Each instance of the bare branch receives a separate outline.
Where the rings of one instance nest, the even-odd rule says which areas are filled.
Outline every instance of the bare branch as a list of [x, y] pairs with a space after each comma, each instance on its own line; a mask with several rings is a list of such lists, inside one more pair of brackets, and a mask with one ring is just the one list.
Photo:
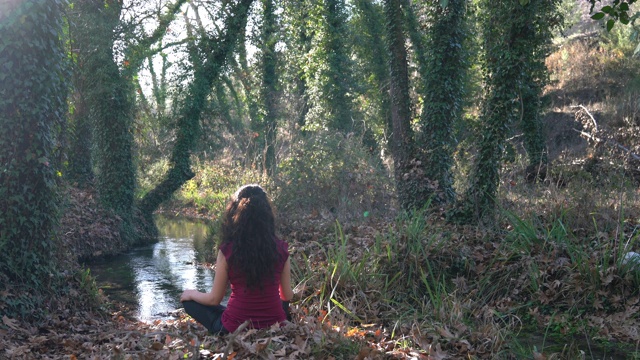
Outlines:
[[579, 108], [581, 109], [589, 116], [593, 123], [595, 132], [598, 132], [598, 126], [596, 121], [594, 117], [589, 111], [587, 108], [582, 105], [577, 105], [575, 106], [570, 106], [570, 108]]

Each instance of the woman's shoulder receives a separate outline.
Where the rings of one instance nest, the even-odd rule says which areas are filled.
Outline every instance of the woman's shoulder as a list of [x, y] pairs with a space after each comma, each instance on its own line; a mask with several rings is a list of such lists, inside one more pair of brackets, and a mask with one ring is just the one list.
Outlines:
[[286, 253], [288, 256], [288, 246], [289, 246], [287, 242], [283, 240], [276, 236], [275, 239], [276, 244], [277, 248], [279, 251], [280, 252]]
[[225, 256], [226, 257], [230, 256], [230, 255], [232, 251], [232, 243], [228, 242], [226, 242], [219, 245], [219, 249]]

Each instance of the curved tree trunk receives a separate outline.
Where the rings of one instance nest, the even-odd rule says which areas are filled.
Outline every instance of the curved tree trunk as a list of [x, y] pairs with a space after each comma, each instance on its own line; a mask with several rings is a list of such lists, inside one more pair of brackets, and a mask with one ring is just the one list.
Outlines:
[[[181, 104], [177, 127], [177, 139], [170, 160], [170, 168], [163, 180], [140, 200], [139, 208], [142, 214], [151, 225], [153, 212], [187, 181], [196, 176], [192, 170], [190, 157], [200, 134], [200, 116], [206, 105], [214, 82], [219, 76], [222, 69], [231, 55], [241, 33], [245, 29], [248, 13], [252, 0], [239, 0], [232, 9], [226, 20], [224, 32], [217, 38], [204, 38], [199, 41], [197, 49], [192, 49], [191, 58], [195, 67], [193, 80], [189, 85], [188, 93]], [[204, 54], [204, 58], [199, 58], [200, 54]]]
[[[121, 24], [121, 15], [124, 7], [121, 0], [77, 0], [73, 8], [74, 20], [74, 38], [78, 51], [78, 68], [76, 84], [82, 84], [82, 93], [93, 130], [94, 151], [92, 153], [96, 168], [96, 185], [101, 203], [120, 217], [122, 221], [120, 232], [122, 237], [131, 244], [137, 241], [134, 222], [135, 167], [133, 161], [134, 86], [133, 77], [151, 50], [151, 46], [161, 38], [185, 0], [178, 0], [169, 7], [169, 11], [158, 19], [160, 24], [149, 37], [139, 39], [138, 43], [129, 47], [125, 51], [127, 65], [121, 68], [116, 62], [114, 51], [116, 31]], [[91, 160], [84, 159], [82, 172], [87, 173], [86, 166], [90, 166]], [[78, 130], [86, 130], [87, 124], [80, 122]], [[82, 157], [90, 157], [89, 153], [83, 153]]]

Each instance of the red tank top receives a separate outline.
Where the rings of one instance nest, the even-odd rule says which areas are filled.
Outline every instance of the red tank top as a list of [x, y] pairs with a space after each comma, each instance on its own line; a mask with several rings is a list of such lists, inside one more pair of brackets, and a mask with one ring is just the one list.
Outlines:
[[[285, 263], [288, 258], [288, 245], [286, 242], [276, 238], [276, 244], [280, 259], [276, 266], [274, 274], [276, 281], [268, 281], [264, 284], [262, 292], [259, 288], [251, 289], [247, 289], [245, 275], [231, 268], [228, 271], [229, 281], [231, 284], [231, 293], [226, 309], [222, 315], [221, 321], [223, 325], [229, 332], [233, 332], [243, 323], [248, 319], [250, 322], [250, 326], [254, 328], [263, 328], [268, 327], [277, 322], [281, 322], [286, 319], [279, 293], [279, 289], [281, 274]], [[221, 246], [221, 250], [229, 265], [229, 258], [232, 253], [232, 243], [228, 243]]]

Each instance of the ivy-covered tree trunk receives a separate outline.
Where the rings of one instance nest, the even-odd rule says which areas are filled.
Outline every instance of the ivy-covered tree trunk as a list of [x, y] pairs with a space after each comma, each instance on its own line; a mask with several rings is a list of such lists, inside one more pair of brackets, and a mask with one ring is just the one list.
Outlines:
[[192, 170], [190, 158], [200, 134], [200, 116], [207, 103], [214, 82], [219, 76], [246, 25], [248, 13], [252, 0], [239, 0], [234, 4], [225, 21], [224, 31], [217, 37], [205, 37], [199, 40], [197, 48], [192, 48], [190, 56], [194, 66], [193, 81], [189, 84], [187, 94], [183, 99], [180, 107], [177, 124], [176, 142], [170, 160], [170, 168], [164, 178], [157, 186], [144, 196], [139, 205], [142, 214], [151, 224], [153, 212], [187, 181], [195, 175]]
[[483, 29], [484, 45], [484, 67], [485, 95], [480, 116], [483, 126], [479, 148], [471, 179], [472, 183], [467, 196], [477, 219], [485, 223], [493, 223], [495, 214], [496, 198], [505, 141], [510, 126], [517, 118], [520, 112], [520, 95], [523, 88], [524, 74], [529, 70], [526, 54], [530, 54], [531, 38], [525, 35], [531, 30], [530, 17], [535, 15], [534, 3], [545, 0], [533, 0], [524, 5], [519, 2], [497, 2], [483, 1], [484, 25]]
[[373, 90], [364, 95], [373, 98], [372, 102], [377, 105], [373, 117], [367, 119], [367, 131], [364, 142], [371, 152], [377, 155], [379, 150], [378, 144], [370, 129], [378, 127], [380, 133], [390, 133], [391, 115], [391, 100], [389, 96], [389, 56], [385, 32], [385, 18], [384, 9], [381, 4], [377, 4], [370, 0], [359, 0], [354, 3], [356, 10], [354, 25], [354, 43], [356, 55], [362, 59], [360, 65]]
[[346, 25], [347, 17], [344, 0], [323, 0], [309, 3], [309, 21], [300, 25], [305, 27], [311, 38], [311, 45], [307, 54], [301, 59], [304, 71], [310, 108], [306, 118], [305, 123], [308, 129], [322, 129], [340, 132], [345, 135], [353, 129], [353, 100], [350, 95], [350, 90], [353, 85], [351, 74], [352, 64], [345, 40], [349, 29]]
[[415, 205], [415, 188], [416, 184], [412, 181], [410, 160], [412, 160], [413, 148], [413, 138], [410, 123], [411, 117], [407, 57], [407, 51], [405, 45], [405, 36], [403, 30], [403, 15], [399, 0], [385, 0], [384, 3], [387, 22], [386, 25], [390, 60], [391, 132], [391, 151], [394, 162], [394, 175], [399, 202], [403, 209], [412, 209]]
[[72, 96], [73, 111], [70, 115], [68, 131], [69, 145], [67, 154], [68, 162], [68, 166], [67, 171], [69, 180], [76, 183], [80, 187], [86, 186], [93, 178], [92, 157], [91, 155], [92, 145], [93, 129], [89, 114], [89, 110], [84, 97], [84, 87], [80, 78], [79, 74], [74, 72], [73, 79], [75, 91]]
[[352, 83], [350, 73], [350, 64], [348, 52], [344, 41], [347, 30], [346, 23], [346, 14], [344, 0], [324, 0], [325, 32], [326, 37], [324, 41], [326, 60], [326, 81], [324, 85], [323, 94], [329, 113], [329, 127], [346, 133], [352, 129], [352, 114], [353, 110], [352, 101], [349, 95], [349, 87]]
[[135, 171], [132, 159], [133, 135], [133, 84], [130, 78], [124, 76], [115, 61], [114, 50], [115, 31], [120, 22], [122, 2], [115, 0], [78, 0], [73, 8], [81, 14], [76, 20], [78, 43], [79, 47], [78, 64], [81, 80], [84, 84], [84, 93], [90, 116], [94, 126], [93, 138], [95, 146], [96, 184], [101, 202], [106, 208], [111, 210], [121, 218], [121, 235], [128, 241], [134, 241], [133, 224], [133, 215], [135, 180]]
[[[290, 105], [291, 120], [289, 123], [290, 128], [304, 129], [307, 122], [307, 116], [310, 110], [309, 93], [309, 78], [310, 74], [307, 70], [307, 60], [311, 50], [311, 44], [313, 36], [313, 31], [308, 25], [311, 20], [311, 5], [309, 0], [287, 0], [283, 2], [282, 23], [283, 39], [288, 50], [283, 54], [287, 65], [285, 69], [283, 77], [288, 78], [289, 82], [283, 80], [283, 87], [290, 85], [290, 89], [285, 89], [284, 94], [289, 93], [291, 98], [287, 101]], [[304, 130], [300, 131], [304, 134]]]
[[264, 106], [264, 113], [263, 117], [264, 129], [264, 164], [266, 172], [269, 176], [273, 176], [276, 168], [276, 162], [275, 149], [277, 133], [277, 111], [278, 89], [278, 77], [276, 71], [277, 62], [276, 45], [278, 40], [277, 35], [277, 23], [274, 10], [274, 4], [272, 0], [262, 0], [263, 8], [262, 53], [262, 77], [261, 96]]
[[276, 44], [278, 40], [277, 27], [277, 21], [275, 12], [275, 6], [273, 0], [261, 0], [263, 13], [261, 33], [259, 46], [261, 50], [260, 57], [261, 83], [259, 91], [260, 107], [260, 113], [257, 119], [252, 119], [252, 128], [258, 136], [254, 139], [256, 146], [256, 158], [261, 160], [260, 164], [266, 174], [273, 177], [276, 167], [275, 145], [277, 133], [278, 87], [278, 76], [276, 72], [277, 62]]
[[[427, 28], [428, 52], [424, 53], [424, 47], [420, 45], [421, 39], [415, 32], [420, 31], [417, 22], [413, 21], [412, 28], [412, 41], [417, 44], [415, 52], [420, 52], [416, 57], [419, 64], [421, 83], [419, 87], [424, 100], [419, 121], [420, 132], [417, 133], [416, 146], [420, 150], [425, 179], [420, 185], [419, 194], [423, 201], [433, 196], [435, 201], [448, 202], [454, 199], [453, 181], [451, 171], [456, 143], [454, 135], [454, 126], [459, 120], [462, 108], [467, 63], [465, 51], [463, 47], [467, 34], [465, 23], [466, 0], [450, 0], [444, 8], [441, 0], [432, 0], [427, 2], [433, 21]], [[408, 6], [409, 13], [414, 17]]]
[[58, 219], [58, 200], [56, 196], [56, 170], [53, 165], [54, 126], [66, 114], [65, 97], [65, 58], [59, 39], [62, 26], [61, 11], [66, 2], [59, 0], [29, 0], [29, 1], [0, 2], [0, 270], [0, 292], [11, 284], [23, 286], [32, 291], [27, 300], [19, 303], [22, 309], [4, 309], [4, 312], [23, 311], [23, 316], [39, 306], [43, 292], [53, 278], [52, 243]]
[[548, 158], [545, 133], [542, 120], [543, 103], [542, 98], [543, 89], [548, 84], [548, 71], [545, 61], [551, 50], [552, 30], [561, 24], [562, 18], [558, 9], [561, 0], [531, 0], [522, 10], [527, 14], [523, 16], [526, 22], [521, 31], [522, 41], [529, 45], [520, 47], [522, 51], [521, 57], [525, 63], [526, 68], [522, 75], [522, 86], [520, 90], [521, 108], [521, 121], [520, 125], [524, 136], [524, 145], [528, 158], [528, 165], [526, 171], [526, 177], [528, 181], [542, 180], [546, 177]]

